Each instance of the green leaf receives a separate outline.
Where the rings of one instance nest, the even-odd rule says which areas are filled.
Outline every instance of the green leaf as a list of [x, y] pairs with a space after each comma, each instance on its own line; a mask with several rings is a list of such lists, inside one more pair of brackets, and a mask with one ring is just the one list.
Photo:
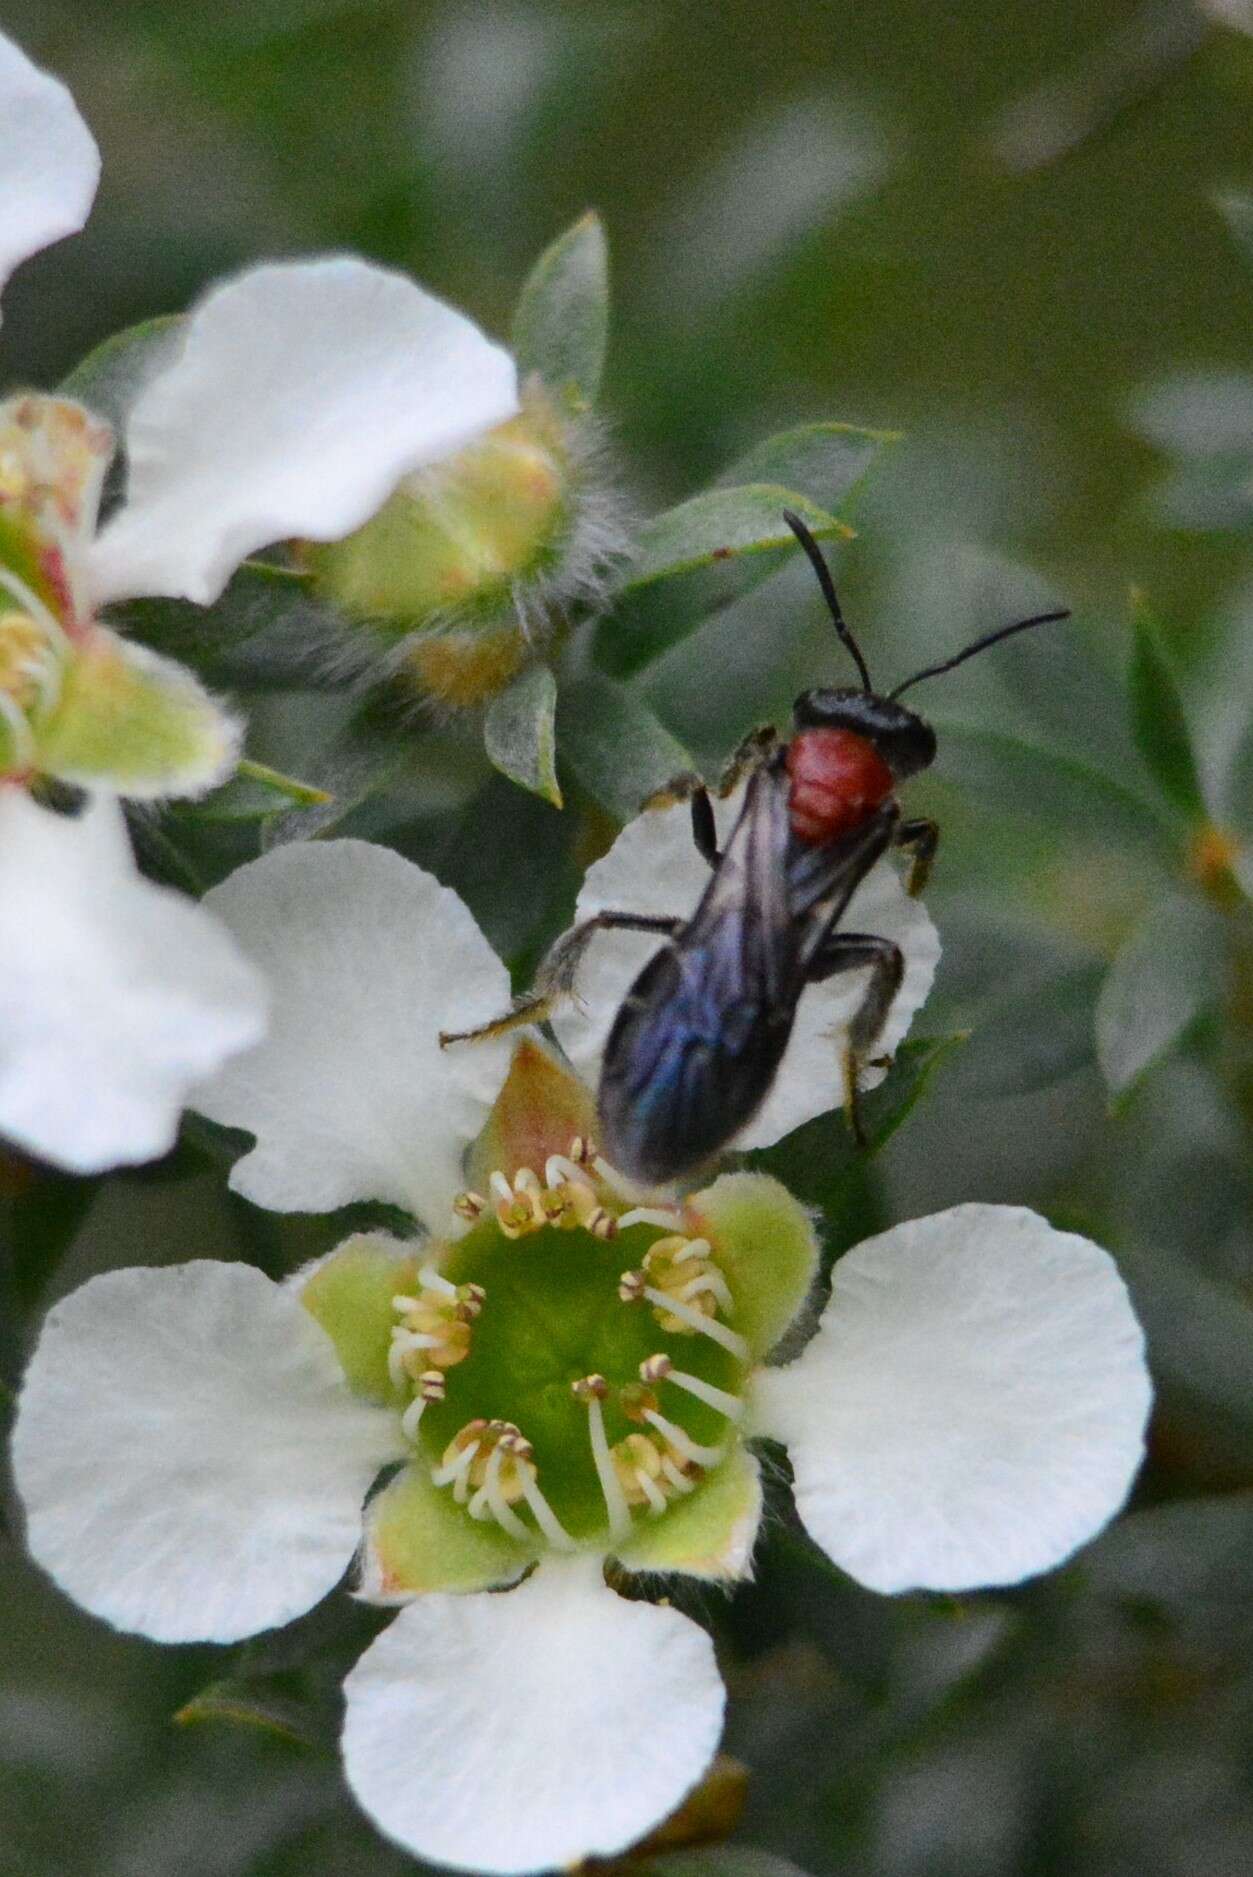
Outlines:
[[302, 572], [251, 560], [240, 567], [219, 599], [210, 608], [166, 598], [131, 601], [111, 613], [129, 636], [156, 650], [186, 661], [216, 682], [251, 687], [329, 685], [339, 687], [352, 675], [350, 633], [340, 612], [313, 596], [308, 577]]
[[695, 1850], [671, 1852], [640, 1862], [633, 1860], [620, 1866], [621, 1877], [633, 1872], [639, 1877], [807, 1877], [805, 1873], [789, 1860], [755, 1848], [718, 1845]]
[[1155, 1611], [1177, 1629], [1232, 1641], [1235, 1635], [1247, 1636], [1253, 1621], [1253, 1492], [1246, 1491], [1152, 1507], [1120, 1520], [1082, 1554], [1078, 1569], [1086, 1590]]
[[298, 1746], [318, 1748], [328, 1745], [323, 1729], [306, 1706], [292, 1697], [271, 1691], [262, 1684], [240, 1679], [225, 1678], [210, 1684], [175, 1713], [172, 1720], [181, 1727], [212, 1722], [253, 1728]]
[[491, 763], [505, 776], [561, 809], [562, 797], [555, 770], [555, 717], [557, 702], [557, 682], [550, 668], [539, 662], [526, 668], [488, 707], [484, 727], [484, 744]]
[[848, 511], [884, 449], [901, 440], [903, 433], [870, 429], [834, 421], [812, 423], [778, 433], [757, 444], [718, 477], [717, 485], [771, 484], [794, 490], [828, 511], [847, 519]]
[[293, 841], [330, 835], [353, 811], [401, 779], [413, 756], [413, 730], [384, 707], [368, 701], [350, 717], [333, 739], [309, 763], [310, 785], [326, 797], [320, 805], [292, 808], [273, 814], [263, 826], [262, 845], [264, 850]]
[[1134, 592], [1132, 604], [1134, 643], [1128, 677], [1133, 734], [1139, 751], [1167, 801], [1191, 820], [1203, 820], [1206, 812], [1194, 758], [1191, 736], [1176, 683], [1161, 649], [1158, 627], [1142, 595]]
[[1157, 904], [1121, 947], [1103, 983], [1096, 1009], [1097, 1059], [1112, 1096], [1124, 1097], [1147, 1072], [1178, 1046], [1195, 1020], [1218, 997], [1221, 987], [1222, 935], [1216, 911], [1200, 899], [1175, 896]]
[[146, 320], [113, 335], [92, 350], [60, 383], [60, 394], [81, 402], [120, 432], [136, 398], [152, 377], [172, 363], [181, 349], [186, 317], [178, 314]]
[[608, 249], [600, 218], [589, 211], [552, 244], [539, 259], [523, 289], [513, 322], [512, 343], [521, 376], [536, 372], [555, 389], [571, 384], [585, 403], [593, 403], [600, 383], [607, 344], [609, 319]]
[[647, 521], [637, 536], [634, 557], [620, 578], [617, 592], [628, 595], [650, 584], [744, 555], [755, 555], [799, 546], [783, 518], [785, 508], [795, 511], [818, 539], [851, 539], [854, 531], [844, 522], [790, 488], [765, 482], [708, 490]]
[[334, 798], [325, 790], [297, 780], [263, 764], [245, 759], [239, 762], [234, 776], [220, 787], [199, 800], [184, 806], [181, 811], [187, 819], [207, 821], [242, 821], [259, 819], [289, 805], [308, 808], [332, 804]]
[[769, 1148], [746, 1154], [747, 1165], [772, 1174], [802, 1203], [830, 1212], [838, 1208], [842, 1183], [859, 1172], [868, 1158], [878, 1154], [908, 1117], [941, 1066], [952, 1059], [968, 1039], [968, 1032], [956, 1032], [943, 1038], [909, 1040], [898, 1049], [884, 1081], [861, 1098], [861, 1115], [867, 1138], [867, 1147], [859, 1150], [843, 1117], [830, 1113], [817, 1116]]
[[1146, 1337], [1149, 1363], [1158, 1392], [1160, 1413], [1172, 1437], [1165, 1448], [1173, 1464], [1181, 1464], [1203, 1476], [1217, 1469], [1236, 1468], [1244, 1482], [1253, 1482], [1253, 1308], [1237, 1289], [1205, 1275], [1189, 1262], [1152, 1247], [1121, 1251], [1118, 1262]]
[[995, 1001], [979, 1020], [956, 1072], [961, 1091], [979, 1099], [1036, 1092], [1089, 1067], [1095, 1060], [1094, 1011], [1106, 967], [1102, 961], [1087, 961], [1044, 978], [1036, 975]]
[[1072, 840], [1077, 829], [1087, 837], [1100, 836], [1115, 844], [1149, 850], [1173, 865], [1177, 846], [1174, 830], [1158, 809], [1099, 770], [1071, 756], [1035, 745], [1007, 733], [931, 717], [939, 743], [938, 769], [973, 794], [981, 795], [1001, 812], [1052, 825]]
[[693, 765], [691, 756], [632, 690], [596, 673], [561, 686], [557, 711], [557, 735], [560, 754], [582, 786], [607, 812], [622, 822], [636, 815], [646, 798]]

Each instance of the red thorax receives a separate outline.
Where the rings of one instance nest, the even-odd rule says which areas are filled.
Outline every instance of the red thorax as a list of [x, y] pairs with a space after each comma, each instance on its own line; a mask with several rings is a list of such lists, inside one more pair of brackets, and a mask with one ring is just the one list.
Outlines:
[[869, 739], [845, 728], [817, 728], [801, 729], [789, 744], [786, 762], [791, 781], [789, 808], [792, 831], [799, 840], [815, 843], [825, 842], [852, 831], [875, 809], [891, 796], [895, 786], [892, 772]]

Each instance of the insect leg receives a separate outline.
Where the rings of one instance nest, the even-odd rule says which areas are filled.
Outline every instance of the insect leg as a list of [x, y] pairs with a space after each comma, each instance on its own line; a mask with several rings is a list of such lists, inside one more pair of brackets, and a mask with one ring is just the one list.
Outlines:
[[939, 842], [939, 825], [933, 820], [926, 817], [902, 822], [897, 828], [894, 838], [894, 845], [910, 850], [912, 859], [907, 886], [909, 896], [918, 896], [926, 886]]
[[882, 936], [837, 932], [828, 937], [809, 969], [808, 981], [817, 982], [848, 970], [871, 966], [871, 973], [862, 1001], [849, 1023], [843, 1057], [846, 1115], [857, 1146], [866, 1146], [866, 1137], [859, 1110], [858, 1074], [885, 1022], [904, 975], [904, 958], [899, 946]]
[[688, 771], [675, 776], [662, 788], [652, 793], [642, 805], [644, 811], [672, 806], [684, 800], [689, 801], [693, 839], [699, 853], [711, 868], [716, 868], [721, 858], [717, 844], [717, 835], [710, 795], [704, 780], [694, 772]]
[[778, 745], [778, 733], [772, 724], [757, 726], [739, 744], [722, 772], [717, 792], [720, 797], [728, 796], [744, 776], [762, 765]]
[[509, 1011], [497, 1018], [463, 1032], [439, 1032], [440, 1048], [459, 1042], [482, 1040], [501, 1035], [519, 1026], [546, 1021], [556, 1004], [573, 993], [574, 982], [583, 953], [598, 931], [619, 929], [649, 932], [676, 938], [687, 922], [678, 918], [605, 910], [578, 924], [556, 941], [540, 964], [532, 990], [515, 999]]

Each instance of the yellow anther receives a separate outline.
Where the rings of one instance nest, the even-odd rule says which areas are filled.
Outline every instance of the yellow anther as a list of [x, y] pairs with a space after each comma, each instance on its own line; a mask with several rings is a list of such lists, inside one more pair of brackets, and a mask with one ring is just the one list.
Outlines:
[[656, 1503], [657, 1498], [664, 1497], [665, 1488], [659, 1483], [662, 1478], [662, 1456], [653, 1440], [642, 1434], [632, 1433], [611, 1448], [611, 1458], [626, 1501], [631, 1506]]
[[488, 1201], [478, 1193], [468, 1190], [458, 1194], [453, 1202], [453, 1210], [456, 1215], [472, 1223], [476, 1221], [487, 1211]]
[[609, 1392], [608, 1384], [604, 1376], [597, 1372], [571, 1382], [571, 1391], [575, 1398], [585, 1402], [593, 1399], [604, 1400]]
[[731, 1295], [725, 1279], [710, 1255], [711, 1247], [706, 1239], [689, 1239], [677, 1233], [655, 1240], [643, 1259], [649, 1288], [685, 1307], [684, 1313], [670, 1312], [657, 1303], [653, 1312], [660, 1327], [670, 1334], [695, 1334], [692, 1315], [712, 1319], [716, 1318], [720, 1303], [725, 1310], [731, 1304]]
[[647, 1282], [646, 1274], [639, 1269], [624, 1271], [619, 1279], [618, 1296], [621, 1301], [630, 1303], [638, 1301], [643, 1298]]
[[[41, 675], [56, 657], [45, 629], [27, 614], [19, 611], [11, 611], [0, 615], [0, 692], [13, 699], [20, 709], [27, 710], [38, 700], [41, 686]], [[0, 571], [0, 586], [4, 578]]]
[[489, 1425], [484, 1418], [476, 1418], [466, 1423], [454, 1436], [442, 1455], [441, 1466], [450, 1467], [461, 1458], [465, 1451], [477, 1442], [481, 1442]]
[[431, 1402], [443, 1401], [446, 1397], [446, 1381], [444, 1373], [438, 1369], [431, 1369], [422, 1372], [417, 1379], [417, 1392], [424, 1401]]
[[468, 1323], [472, 1322], [481, 1314], [486, 1297], [486, 1292], [483, 1286], [476, 1283], [466, 1283], [457, 1289], [457, 1313], [461, 1321]]
[[647, 1384], [655, 1384], [664, 1380], [672, 1373], [674, 1364], [667, 1355], [659, 1352], [640, 1364], [639, 1373], [641, 1381]]

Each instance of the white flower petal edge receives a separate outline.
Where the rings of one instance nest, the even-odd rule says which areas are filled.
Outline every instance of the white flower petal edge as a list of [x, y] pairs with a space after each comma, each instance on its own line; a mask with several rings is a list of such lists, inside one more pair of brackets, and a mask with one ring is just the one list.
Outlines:
[[163, 1641], [230, 1641], [288, 1621], [330, 1592], [348, 1566], [360, 1538], [362, 1501], [379, 1468], [398, 1453], [396, 1417], [350, 1396], [331, 1342], [294, 1297], [248, 1266], [198, 1262], [164, 1269], [127, 1269], [94, 1278], [51, 1310], [25, 1378], [13, 1440], [14, 1474], [27, 1511], [29, 1549], [58, 1584], [84, 1607], [117, 1626]]
[[[625, 826], [608, 853], [590, 867], [577, 901], [576, 917], [581, 920], [607, 908], [687, 917], [694, 911], [710, 872], [693, 845], [687, 806], [645, 811]], [[866, 972], [857, 971], [808, 988], [802, 997], [793, 1038], [767, 1101], [734, 1144], [744, 1148], [766, 1147], [815, 1116], [841, 1106], [844, 1098], [839, 1038], [865, 990]], [[892, 863], [881, 860], [858, 889], [841, 924], [843, 930], [877, 933], [897, 941], [906, 957], [905, 977], [876, 1053], [891, 1054], [929, 993], [940, 952], [939, 937], [922, 903], [909, 898]], [[577, 986], [579, 1008], [568, 1005], [556, 1015], [554, 1027], [574, 1066], [594, 1083], [611, 1024], [630, 983], [659, 943], [654, 935], [610, 931], [597, 936], [581, 964]], [[714, 809], [723, 843], [743, 803], [742, 786]], [[866, 1070], [861, 1086], [873, 1087], [884, 1071]]]
[[598, 1563], [543, 1564], [520, 1588], [498, 1594], [428, 1595], [405, 1608], [347, 1676], [343, 1750], [347, 1777], [359, 1803], [385, 1833], [424, 1859], [475, 1871], [519, 1873], [573, 1866], [589, 1855], [619, 1852], [675, 1808], [702, 1775], [718, 1744], [725, 1699], [710, 1639], [696, 1624], [672, 1610], [622, 1599], [604, 1585]]
[[1101, 1529], [1122, 1505], [1140, 1463], [1151, 1396], [1142, 1333], [1112, 1259], [1098, 1247], [1021, 1208], [971, 1204], [894, 1228], [850, 1251], [835, 1267], [832, 1296], [817, 1334], [798, 1361], [759, 1377], [754, 1425], [786, 1442], [794, 1465], [796, 1506], [811, 1535], [836, 1563], [868, 1587], [888, 1593], [915, 1587], [954, 1591], [1015, 1582], [1057, 1565]]
[[517, 411], [514, 360], [467, 319], [402, 276], [349, 257], [260, 266], [211, 292], [189, 319], [181, 352], [141, 393], [131, 410], [126, 433], [128, 480], [125, 505], [98, 536], [90, 572], [96, 601], [163, 593], [210, 604], [247, 554], [293, 536], [328, 541], [349, 534], [379, 508], [404, 474], [449, 453]]
[[19, 263], [85, 225], [101, 173], [98, 149], [67, 88], [58, 79], [36, 67], [12, 41], [0, 33], [0, 292]]
[[480, 1130], [508, 1071], [509, 1039], [440, 1051], [438, 1031], [472, 1027], [509, 1006], [509, 976], [456, 893], [392, 851], [358, 840], [285, 846], [240, 869], [205, 898], [268, 978], [274, 1001], [267, 1040], [226, 1067], [192, 1099], [210, 1119], [254, 1132], [258, 1145], [233, 1168], [230, 1185], [256, 1203], [277, 1210], [329, 1211], [355, 1200], [384, 1200], [402, 1206], [439, 1231], [452, 1224], [451, 1203], [462, 1183], [463, 1151]]
[[98, 796], [75, 817], [57, 815], [33, 801], [21, 787], [0, 785], [0, 1133], [35, 1155], [79, 1173], [148, 1160], [170, 1149], [189, 1087], [264, 1033], [266, 998], [261, 980], [214, 917], [182, 895], [144, 880], [134, 866], [121, 810], [114, 800]]

